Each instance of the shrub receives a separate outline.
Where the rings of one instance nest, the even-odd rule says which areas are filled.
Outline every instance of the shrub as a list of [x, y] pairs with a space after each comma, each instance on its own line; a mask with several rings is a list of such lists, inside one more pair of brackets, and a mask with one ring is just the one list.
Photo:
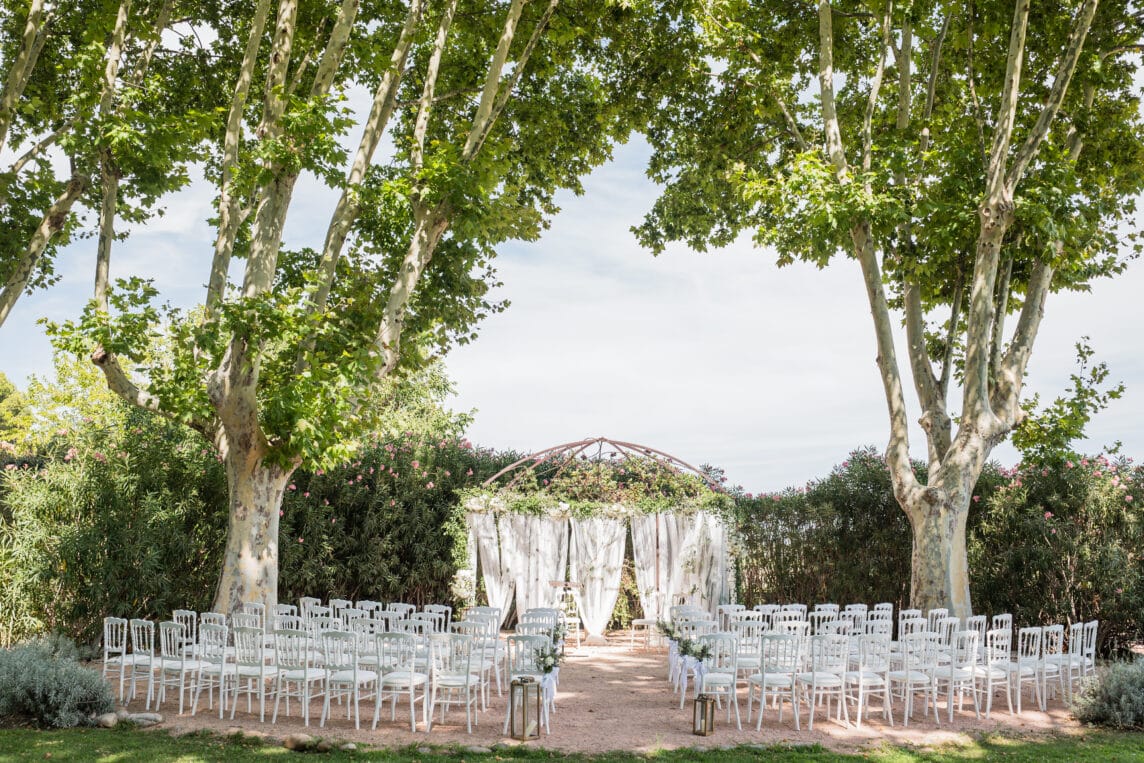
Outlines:
[[1144, 660], [1137, 659], [1131, 662], [1113, 662], [1100, 669], [1095, 679], [1086, 683], [1076, 697], [1073, 709], [1075, 716], [1082, 722], [1119, 729], [1144, 729]]
[[1141, 567], [1141, 555], [1144, 551], [1144, 512], [1138, 504], [1144, 497], [1144, 474], [1126, 460], [1099, 456], [1065, 460], [1057, 466], [1027, 464], [1010, 472], [1004, 485], [970, 526], [970, 567], [974, 605], [980, 612], [1013, 612], [1015, 624], [1032, 625], [1054, 622], [1068, 623], [1099, 619], [1100, 653], [1124, 653], [1140, 638], [1144, 627], [1144, 571]]
[[28, 721], [45, 727], [66, 728], [89, 724], [94, 716], [111, 711], [114, 707], [113, 695], [110, 687], [97, 672], [79, 665], [74, 658], [75, 646], [65, 641], [53, 640], [34, 643], [0, 651], [0, 718]]

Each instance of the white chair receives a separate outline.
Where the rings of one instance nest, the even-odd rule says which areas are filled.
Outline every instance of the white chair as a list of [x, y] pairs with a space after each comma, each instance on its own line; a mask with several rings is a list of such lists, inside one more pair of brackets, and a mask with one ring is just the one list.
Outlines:
[[377, 698], [379, 672], [358, 665], [358, 638], [354, 633], [347, 631], [327, 631], [322, 634], [322, 648], [325, 659], [326, 682], [322, 715], [319, 726], [323, 727], [329, 715], [331, 698], [336, 695], [339, 699], [349, 697], [346, 706], [347, 719], [352, 705], [355, 729], [360, 729], [360, 702], [362, 698]]
[[262, 619], [260, 615], [252, 612], [241, 612], [236, 612], [231, 615], [231, 627], [236, 628], [255, 628], [262, 629]]
[[1095, 675], [1096, 655], [1098, 636], [1098, 620], [1092, 620], [1084, 624], [1083, 635], [1083, 653], [1084, 675], [1087, 676]]
[[119, 701], [123, 702], [125, 694], [125, 682], [127, 674], [127, 667], [132, 661], [132, 656], [128, 651], [128, 620], [124, 618], [112, 617], [104, 617], [103, 624], [103, 656], [102, 675], [106, 681], [109, 674], [117, 671], [119, 675], [119, 688], [118, 693]]
[[[795, 674], [796, 691], [801, 690], [807, 698], [809, 706], [809, 729], [813, 731], [815, 709], [821, 700], [826, 699], [826, 709], [829, 716], [830, 698], [835, 697], [838, 703], [838, 715], [840, 719], [844, 716], [849, 726], [849, 715], [844, 694], [844, 677], [848, 667], [850, 643], [848, 637], [835, 634], [825, 634], [811, 637], [809, 645], [809, 669]], [[796, 697], [796, 719], [798, 701]]]
[[994, 615], [991, 619], [990, 630], [1005, 628], [1012, 630], [1013, 624], [1013, 616], [1009, 613], [1002, 613]]
[[382, 705], [387, 697], [392, 700], [391, 720], [396, 720], [396, 707], [399, 699], [407, 698], [409, 702], [411, 731], [416, 731], [416, 717], [415, 708], [418, 701], [422, 702], [422, 712], [425, 723], [429, 723], [428, 687], [430, 679], [427, 670], [419, 669], [417, 662], [417, 645], [414, 637], [407, 633], [382, 633], [377, 635], [377, 652], [381, 669], [378, 685], [378, 694], [372, 728], [376, 729]]
[[746, 609], [745, 605], [732, 603], [721, 604], [716, 607], [716, 618], [719, 622], [721, 631], [730, 632], [730, 622], [729, 618], [732, 613], [742, 611]]
[[929, 632], [939, 632], [939, 622], [949, 617], [949, 610], [946, 608], [935, 608], [928, 610], [926, 617]]
[[981, 717], [977, 690], [978, 632], [974, 630], [959, 630], [954, 634], [948, 647], [948, 662], [939, 667], [935, 674], [938, 692], [944, 683], [948, 690], [947, 698], [949, 722], [953, 721], [954, 694], [956, 690], [958, 697], [959, 711], [964, 701], [964, 695], [967, 688], [972, 695], [976, 719]]
[[986, 635], [988, 631], [988, 618], [984, 615], [974, 615], [967, 618], [965, 622], [965, 629], [978, 631], [979, 658], [983, 658], [986, 645]]
[[735, 636], [738, 645], [737, 664], [740, 678], [745, 679], [761, 670], [761, 638], [764, 632], [764, 627], [761, 620], [746, 618], [738, 619], [733, 616], [731, 633]]
[[198, 613], [192, 610], [180, 609], [175, 609], [172, 614], [172, 620], [177, 623], [183, 626], [183, 639], [182, 648], [192, 652], [197, 642]]
[[473, 667], [479, 678], [481, 693], [482, 709], [488, 709], [489, 689], [493, 680], [493, 672], [500, 672], [496, 662], [495, 645], [489, 643], [487, 636], [487, 625], [482, 622], [466, 620], [460, 620], [451, 622], [450, 627], [451, 632], [471, 638], [473, 642], [472, 651]]
[[275, 607], [274, 615], [283, 615], [298, 616], [299, 612], [298, 607], [295, 605], [284, 603], [278, 603]]
[[839, 605], [835, 603], [819, 603], [814, 605], [813, 612], [826, 612], [838, 615], [841, 610]]
[[1009, 667], [1012, 633], [1008, 628], [999, 628], [986, 631], [986, 645], [982, 653], [982, 659], [976, 669], [976, 691], [985, 695], [985, 718], [990, 719], [993, 697], [998, 686], [1004, 687], [1009, 711], [1013, 713], [1011, 686], [1009, 680]]
[[191, 712], [192, 717], [196, 714], [201, 692], [205, 687], [208, 692], [208, 707], [213, 710], [213, 693], [216, 686], [219, 691], [219, 719], [223, 718], [226, 705], [226, 683], [234, 666], [228, 663], [227, 656], [228, 626], [207, 622], [200, 624], [199, 637], [199, 663]]
[[452, 622], [452, 607], [447, 605], [437, 604], [428, 604], [423, 607], [423, 612], [430, 613], [439, 614], [444, 616], [444, 623], [438, 632], [448, 632], [450, 623]]
[[406, 618], [411, 614], [416, 611], [416, 606], [412, 604], [395, 602], [387, 604], [386, 610], [398, 613], [402, 618]]
[[[863, 710], [869, 713], [869, 699], [876, 695], [881, 695], [884, 718], [893, 726], [892, 707], [889, 678], [890, 662], [890, 635], [888, 629], [881, 633], [863, 635], [858, 640], [858, 660], [855, 669], [847, 671], [844, 676], [846, 702], [854, 701], [856, 705], [856, 717], [857, 727], [861, 729]], [[890, 625], [889, 620], [883, 620], [886, 626]]]
[[1040, 709], [1044, 711], [1044, 698], [1041, 691], [1039, 668], [1041, 657], [1042, 628], [1035, 626], [1018, 629], [1016, 658], [1010, 661], [1008, 668], [1010, 682], [1016, 692], [1016, 710], [1019, 715], [1022, 709], [1023, 684], [1032, 684], [1034, 695]]
[[[239, 607], [239, 612], [249, 615], [257, 615], [259, 623], [257, 627], [265, 629], [266, 625], [266, 605], [262, 602], [242, 602]], [[233, 620], [233, 612], [232, 617], [231, 627], [239, 627]]]
[[252, 701], [256, 694], [259, 700], [260, 722], [265, 722], [265, 703], [268, 685], [277, 677], [277, 667], [268, 663], [265, 645], [265, 633], [261, 628], [241, 626], [236, 626], [233, 630], [235, 655], [234, 676], [230, 718], [234, 719], [240, 692], [245, 693], [248, 700], [248, 713], [252, 712]]
[[1081, 621], [1070, 624], [1068, 632], [1067, 651], [1059, 657], [1059, 670], [1062, 681], [1065, 687], [1065, 695], [1067, 699], [1071, 700], [1076, 683], [1083, 677], [1085, 664], [1084, 659], [1084, 640], [1083, 633], [1084, 625]]
[[759, 672], [748, 677], [748, 724], [752, 714], [752, 701], [757, 689], [759, 700], [759, 716], [756, 726], [756, 731], [760, 731], [766, 702], [769, 697], [779, 705], [779, 721], [782, 722], [782, 705], [780, 701], [784, 694], [788, 697], [795, 715], [796, 729], [799, 724], [794, 676], [800, 670], [802, 640], [798, 636], [787, 634], [764, 634], [761, 640]]
[[275, 702], [272, 723], [276, 723], [281, 700], [286, 699], [286, 715], [290, 714], [289, 702], [291, 697], [299, 698], [304, 725], [309, 726], [309, 708], [312, 700], [324, 696], [323, 688], [326, 677], [326, 669], [314, 665], [314, 656], [309, 636], [303, 630], [278, 630], [274, 632], [276, 678], [275, 687]]
[[467, 733], [471, 733], [475, 717], [475, 705], [481, 695], [480, 665], [474, 661], [474, 637], [455, 633], [437, 633], [430, 636], [431, 665], [429, 710], [427, 730], [431, 730], [434, 710], [445, 694], [441, 709], [441, 721], [444, 722], [446, 711], [453, 701], [454, 695], [464, 695], [456, 697], [465, 705]]
[[1066, 693], [1064, 672], [1062, 669], [1064, 641], [1064, 626], [1059, 623], [1042, 627], [1042, 639], [1041, 658], [1038, 664], [1038, 671], [1042, 696], [1047, 706], [1049, 695], [1049, 679], [1055, 679], [1057, 685], [1055, 688], [1063, 698]]
[[734, 635], [723, 633], [703, 635], [699, 640], [701, 644], [705, 644], [710, 649], [710, 656], [703, 661], [704, 667], [701, 678], [697, 683], [697, 692], [717, 697], [718, 702], [725, 697], [727, 701], [727, 722], [730, 722], [731, 708], [733, 704], [737, 728], [741, 730], [741, 721], [737, 693], [738, 669], [738, 643]]
[[905, 634], [905, 632], [902, 627], [904, 622], [914, 620], [920, 618], [924, 619], [922, 610], [918, 609], [901, 609], [898, 614], [898, 628], [897, 637], [900, 641]]
[[338, 619], [342, 619], [342, 612], [346, 609], [353, 607], [353, 602], [349, 600], [335, 598], [329, 600], [328, 605], [331, 611], [330, 615]]
[[308, 618], [310, 607], [321, 605], [321, 599], [314, 597], [301, 597], [299, 600], [297, 615], [298, 614], [304, 618]]
[[423, 611], [410, 614], [410, 619], [429, 623], [429, 630], [433, 633], [443, 633], [446, 629], [446, 619], [444, 613]]
[[[506, 682], [511, 686], [513, 680], [523, 677], [528, 677], [542, 684], [545, 674], [537, 662], [537, 655], [540, 650], [551, 646], [551, 640], [546, 636], [520, 635], [511, 635], [505, 640], [508, 658]], [[542, 701], [541, 723], [549, 733], [549, 716], [550, 706], [547, 696]], [[503, 734], [508, 734], [511, 706], [511, 701], [506, 710]]]
[[129, 702], [134, 700], [138, 680], [145, 678], [147, 683], [147, 691], [145, 705], [145, 709], [149, 709], [153, 694], [154, 682], [154, 670], [156, 666], [154, 644], [154, 623], [144, 619], [132, 619], [129, 623], [132, 648], [130, 666], [131, 670], [129, 679], [130, 685]]
[[[813, 636], [825, 632], [824, 625], [838, 620], [838, 613], [836, 609], [832, 610], [828, 609], [820, 610], [817, 609], [807, 615], [807, 620], [810, 624], [810, 631]], [[832, 607], [837, 605], [828, 605]]]
[[901, 668], [890, 671], [889, 678], [892, 689], [897, 688], [904, 701], [903, 718], [903, 725], [907, 727], [913, 711], [915, 694], [922, 693], [925, 704], [925, 716], [928, 717], [930, 705], [934, 708], [935, 720], [937, 719], [936, 696], [937, 643], [926, 631], [907, 632], [899, 643]]
[[[166, 696], [167, 687], [177, 689], [179, 698], [179, 714], [183, 714], [185, 690], [194, 687], [193, 678], [198, 672], [200, 665], [193, 649], [188, 648], [186, 644], [186, 632], [182, 624], [174, 621], [166, 621], [159, 624], [160, 644], [160, 652], [157, 675], [159, 683], [155, 710], [159, 710]], [[192, 677], [191, 686], [187, 685], [187, 676]]]

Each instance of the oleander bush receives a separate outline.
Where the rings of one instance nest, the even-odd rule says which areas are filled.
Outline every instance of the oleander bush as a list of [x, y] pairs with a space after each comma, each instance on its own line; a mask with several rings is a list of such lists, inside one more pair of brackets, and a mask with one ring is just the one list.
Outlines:
[[67, 728], [90, 724], [94, 716], [114, 710], [113, 694], [110, 687], [100, 674], [76, 662], [76, 647], [65, 639], [54, 638], [0, 650], [0, 721], [7, 723], [31, 723], [42, 727]]
[[1100, 668], [1095, 678], [1085, 683], [1073, 702], [1073, 713], [1081, 722], [1123, 730], [1130, 729], [1144, 729], [1144, 660], [1136, 659], [1132, 661], [1114, 661]]

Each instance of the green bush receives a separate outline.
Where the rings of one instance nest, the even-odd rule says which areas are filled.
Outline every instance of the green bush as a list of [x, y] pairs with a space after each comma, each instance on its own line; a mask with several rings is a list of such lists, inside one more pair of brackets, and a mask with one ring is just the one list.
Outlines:
[[[891, 602], [900, 609], [908, 603], [911, 569], [911, 528], [907, 517], [895, 499], [888, 469], [882, 456], [872, 446], [854, 451], [824, 479], [811, 482], [804, 488], [789, 488], [782, 492], [755, 496], [740, 496], [738, 530], [741, 547], [738, 575], [740, 600], [749, 605], [765, 602]], [[989, 464], [979, 482], [978, 493], [989, 495], [999, 479], [997, 467]], [[918, 462], [914, 467], [922, 477], [925, 468]]]
[[457, 569], [464, 563], [467, 532], [457, 493], [478, 484], [518, 457], [514, 454], [474, 448], [466, 439], [407, 434], [370, 443], [352, 463], [331, 470], [299, 471], [288, 487], [281, 512], [279, 597], [286, 602], [304, 595], [388, 601], [401, 600], [416, 604], [456, 601], [452, 587]]
[[114, 707], [112, 691], [106, 681], [96, 672], [80, 665], [75, 659], [75, 646], [59, 639], [34, 643], [0, 651], [0, 719], [31, 722], [45, 727], [66, 728], [89, 724], [94, 716], [111, 711]]
[[1011, 611], [1016, 624], [1068, 623], [1098, 619], [1101, 654], [1124, 653], [1144, 635], [1144, 571], [1141, 566], [1144, 549], [1144, 512], [1138, 502], [1144, 499], [1144, 473], [1126, 460], [1099, 456], [1065, 460], [1057, 466], [1029, 464], [1008, 472], [1005, 486], [999, 489], [970, 528], [970, 570], [975, 608], [983, 612]]
[[0, 491], [0, 567], [6, 578], [0, 589], [0, 638], [9, 645], [43, 632], [61, 631], [87, 645], [99, 642], [102, 618], [108, 614], [166, 619], [175, 607], [207, 608], [216, 584], [226, 523], [227, 494], [223, 470], [206, 442], [191, 430], [122, 404], [115, 415], [97, 425], [58, 430], [44, 448], [41, 461], [6, 471]]
[[1081, 722], [1119, 729], [1144, 729], [1144, 660], [1137, 659], [1131, 662], [1113, 662], [1101, 668], [1095, 679], [1086, 682], [1074, 701], [1073, 712]]

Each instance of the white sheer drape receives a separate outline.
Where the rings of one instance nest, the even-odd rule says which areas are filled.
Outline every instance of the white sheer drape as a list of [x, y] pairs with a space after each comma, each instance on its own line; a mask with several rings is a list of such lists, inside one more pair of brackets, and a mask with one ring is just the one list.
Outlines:
[[521, 514], [503, 514], [498, 519], [501, 542], [501, 555], [506, 567], [514, 577], [516, 590], [516, 606], [518, 615], [531, 608], [556, 606], [560, 591], [549, 584], [553, 580], [563, 580], [567, 563], [568, 537], [567, 520]]
[[569, 563], [571, 579], [580, 584], [580, 597], [581, 616], [588, 634], [587, 644], [607, 643], [603, 635], [618, 596], [625, 549], [626, 523], [616, 519], [596, 517], [570, 520], [571, 532], [571, 549]]
[[673, 515], [655, 514], [635, 515], [631, 519], [633, 558], [637, 589], [644, 618], [660, 619], [666, 618], [667, 608], [672, 600], [673, 588], [672, 574], [673, 562], [676, 556], [677, 540], [676, 526]]
[[467, 518], [470, 531], [475, 541], [481, 570], [489, 605], [501, 608], [501, 621], [498, 628], [507, 616], [514, 589], [514, 579], [513, 568], [502, 554], [495, 514], [486, 513], [470, 513]]

